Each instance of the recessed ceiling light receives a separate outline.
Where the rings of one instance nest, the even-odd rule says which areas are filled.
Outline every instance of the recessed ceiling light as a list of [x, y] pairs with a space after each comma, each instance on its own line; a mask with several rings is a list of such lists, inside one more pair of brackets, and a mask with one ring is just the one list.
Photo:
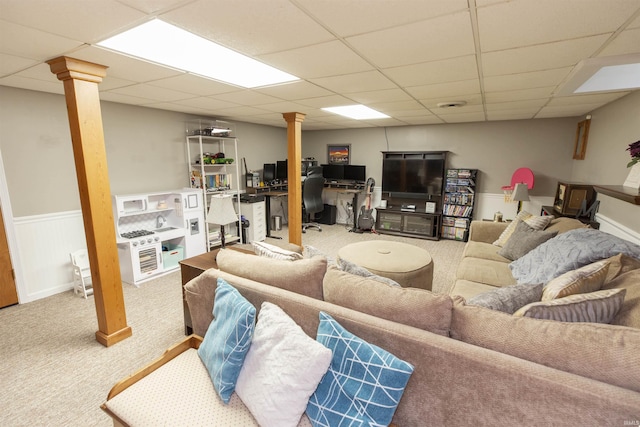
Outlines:
[[567, 80], [556, 94], [559, 96], [565, 96], [584, 93], [629, 90], [640, 88], [640, 54], [630, 54], [597, 58], [593, 58], [581, 61], [570, 74]]
[[347, 105], [349, 106], [330, 107], [322, 108], [322, 110], [347, 117], [353, 119], [359, 120], [376, 119], [389, 118], [389, 116], [372, 109], [363, 105]]
[[247, 88], [252, 88], [289, 82], [299, 80], [297, 77], [260, 62], [158, 19], [154, 19], [96, 44], [98, 46], [146, 60], [223, 82]]

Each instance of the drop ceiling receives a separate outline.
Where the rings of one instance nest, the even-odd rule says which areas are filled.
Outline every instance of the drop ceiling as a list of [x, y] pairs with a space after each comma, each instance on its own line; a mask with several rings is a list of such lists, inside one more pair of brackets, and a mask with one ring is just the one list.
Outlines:
[[[585, 59], [640, 53], [640, 0], [203, 0], [0, 0], [0, 85], [63, 94], [63, 86], [50, 71], [45, 61], [63, 55], [108, 66], [107, 75], [99, 87], [101, 100], [181, 112], [199, 116], [285, 127], [282, 112], [301, 112], [307, 115], [302, 127], [306, 130], [434, 124], [582, 116], [629, 93], [624, 90], [567, 96], [558, 94], [574, 69]], [[298, 82], [248, 90], [113, 53], [94, 46], [96, 42], [156, 17], [300, 77]], [[388, 119], [356, 121], [329, 113], [321, 108], [361, 103], [388, 115]], [[463, 107], [439, 108], [438, 103], [467, 102]], [[211, 57], [211, 67], [224, 66]]]

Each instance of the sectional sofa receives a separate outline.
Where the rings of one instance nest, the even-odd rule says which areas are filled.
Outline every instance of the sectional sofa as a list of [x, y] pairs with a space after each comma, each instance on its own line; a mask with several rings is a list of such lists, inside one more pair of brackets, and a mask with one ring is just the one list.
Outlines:
[[[211, 321], [217, 279], [223, 279], [234, 287], [258, 310], [265, 301], [281, 307], [310, 337], [315, 338], [321, 312], [327, 313], [352, 333], [413, 365], [414, 369], [393, 418], [393, 423], [399, 426], [452, 425], [623, 425], [640, 421], [640, 330], [627, 326], [591, 323], [571, 323], [520, 317], [478, 306], [468, 305], [462, 296], [439, 295], [423, 289], [399, 287], [347, 272], [334, 265], [327, 266], [327, 259], [320, 255], [293, 261], [276, 260], [225, 249], [217, 257], [219, 269], [208, 270], [185, 285], [185, 297], [190, 309], [195, 334], [204, 336]], [[127, 393], [131, 382], [142, 383], [157, 369], [144, 368], [135, 378], [115, 387], [104, 407], [117, 423], [128, 425], [144, 424], [146, 415], [159, 412], [168, 419], [184, 419], [187, 414], [167, 410], [163, 405], [140, 408]], [[179, 392], [177, 397], [191, 418], [214, 426], [213, 420], [198, 420], [193, 408], [219, 407], [224, 415], [244, 409], [225, 407], [213, 397]], [[607, 287], [632, 282], [640, 286], [640, 269], [620, 268], [608, 278]], [[191, 381], [196, 373], [166, 382], [174, 390], [178, 383]], [[305, 415], [299, 425], [309, 425]], [[126, 416], [132, 416], [138, 422], [128, 422]], [[178, 358], [172, 353], [168, 365]], [[166, 364], [159, 360], [156, 367]]]

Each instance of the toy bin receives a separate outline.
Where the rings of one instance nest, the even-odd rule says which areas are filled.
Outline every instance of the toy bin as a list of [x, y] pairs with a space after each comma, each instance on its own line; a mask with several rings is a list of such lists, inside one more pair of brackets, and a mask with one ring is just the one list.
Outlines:
[[178, 263], [184, 259], [184, 250], [183, 246], [169, 243], [163, 245], [162, 249], [163, 261], [163, 265], [165, 270], [172, 269], [178, 267]]

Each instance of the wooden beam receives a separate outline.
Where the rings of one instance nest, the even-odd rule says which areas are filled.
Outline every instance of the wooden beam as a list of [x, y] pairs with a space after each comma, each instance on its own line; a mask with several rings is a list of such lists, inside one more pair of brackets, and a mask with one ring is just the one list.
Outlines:
[[284, 119], [287, 123], [288, 159], [288, 218], [289, 242], [302, 246], [302, 193], [301, 170], [301, 123], [307, 115], [297, 112], [283, 113]]
[[132, 335], [132, 330], [127, 324], [117, 249], [106, 154], [98, 88], [98, 84], [106, 74], [107, 67], [67, 57], [58, 57], [47, 62], [52, 72], [63, 82], [68, 113], [75, 164], [94, 291], [94, 297], [99, 329], [96, 333], [96, 340], [105, 346], [110, 346]]

